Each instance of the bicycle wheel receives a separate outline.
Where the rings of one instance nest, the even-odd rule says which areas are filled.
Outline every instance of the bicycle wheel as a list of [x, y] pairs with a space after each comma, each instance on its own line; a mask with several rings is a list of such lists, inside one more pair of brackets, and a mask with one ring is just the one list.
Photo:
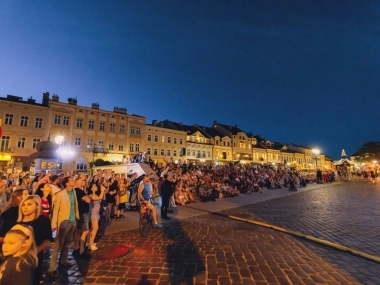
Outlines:
[[149, 227], [150, 227], [148, 219], [148, 216], [145, 214], [141, 214], [140, 216], [139, 223], [139, 227], [141, 236], [144, 237], [148, 236]]

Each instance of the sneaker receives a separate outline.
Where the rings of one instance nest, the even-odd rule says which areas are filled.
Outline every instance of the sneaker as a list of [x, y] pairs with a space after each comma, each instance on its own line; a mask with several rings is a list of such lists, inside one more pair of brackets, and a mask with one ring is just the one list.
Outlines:
[[69, 268], [73, 266], [75, 264], [68, 262], [60, 264], [59, 263], [59, 268]]
[[53, 271], [49, 271], [45, 274], [47, 274], [47, 276], [54, 278], [59, 277], [59, 274], [57, 270]]
[[93, 252], [94, 251], [98, 249], [94, 243], [90, 248]]
[[160, 224], [155, 224], [154, 227], [156, 229], [161, 229], [162, 227], [162, 225]]

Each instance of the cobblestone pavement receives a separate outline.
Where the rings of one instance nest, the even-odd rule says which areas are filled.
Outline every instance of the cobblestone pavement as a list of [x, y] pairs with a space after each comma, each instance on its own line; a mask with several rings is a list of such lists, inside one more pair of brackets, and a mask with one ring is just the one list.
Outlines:
[[[54, 284], [175, 284], [197, 285], [204, 284], [335, 284], [380, 284], [380, 264], [273, 230], [226, 218], [217, 214], [207, 214], [186, 220], [176, 221], [165, 225], [163, 230], [153, 230], [148, 238], [141, 238], [137, 230], [122, 231], [102, 237], [98, 243], [99, 248], [110, 245], [127, 245], [133, 250], [124, 258], [106, 261], [91, 260], [89, 263], [79, 262], [66, 272], [61, 272], [61, 277]], [[341, 186], [331, 186], [253, 205], [229, 210], [223, 213], [243, 215], [259, 220], [263, 220], [342, 244], [360, 247], [373, 255], [378, 252], [377, 246], [379, 234], [378, 219], [372, 219], [372, 216], [379, 217], [378, 205], [380, 194], [379, 188], [369, 184], [346, 183]]]

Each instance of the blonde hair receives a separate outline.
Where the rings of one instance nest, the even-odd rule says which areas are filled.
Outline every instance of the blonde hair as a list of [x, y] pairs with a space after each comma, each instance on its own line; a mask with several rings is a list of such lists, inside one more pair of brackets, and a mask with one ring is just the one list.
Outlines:
[[2, 211], [3, 212], [4, 212], [10, 208], [14, 206], [19, 206], [19, 199], [17, 198], [21, 197], [24, 190], [28, 190], [23, 188], [21, 189], [17, 189], [13, 191], [10, 198], [8, 202], [4, 207]]
[[34, 220], [38, 218], [40, 216], [42, 212], [41, 199], [38, 195], [29, 195], [21, 201], [18, 212], [18, 217], [17, 222], [21, 222], [24, 217], [24, 216], [22, 212], [22, 204], [29, 200], [31, 200], [36, 203], [37, 207]]
[[36, 247], [33, 228], [31, 226], [18, 224], [13, 227], [12, 227], [10, 231], [8, 231], [6, 235], [11, 234], [16, 234], [24, 238], [25, 244], [25, 245], [20, 251], [13, 255], [15, 257], [20, 257], [20, 260], [17, 262], [16, 267], [16, 271], [20, 271], [20, 265], [22, 261], [28, 265], [30, 265], [34, 268], [36, 268], [38, 263], [37, 251], [37, 247]]

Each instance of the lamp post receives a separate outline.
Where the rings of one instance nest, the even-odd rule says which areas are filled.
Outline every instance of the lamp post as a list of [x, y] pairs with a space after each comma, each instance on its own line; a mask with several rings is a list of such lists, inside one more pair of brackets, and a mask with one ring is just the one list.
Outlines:
[[313, 148], [312, 151], [313, 155], [314, 153], [314, 158], [316, 162], [316, 170], [318, 166], [317, 160], [318, 161], [320, 153], [320, 150], [316, 148]]

